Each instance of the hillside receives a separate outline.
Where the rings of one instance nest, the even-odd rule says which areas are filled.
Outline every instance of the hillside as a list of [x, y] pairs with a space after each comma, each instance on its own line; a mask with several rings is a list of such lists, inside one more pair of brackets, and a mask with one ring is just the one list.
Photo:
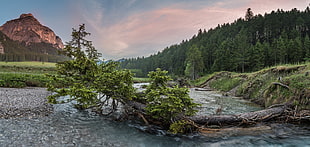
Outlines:
[[202, 74], [220, 71], [249, 72], [258, 70], [270, 66], [281, 64], [296, 63], [303, 62], [310, 59], [310, 41], [309, 37], [310, 31], [310, 10], [308, 6], [304, 11], [293, 9], [289, 11], [284, 11], [279, 9], [268, 14], [260, 15], [254, 15], [250, 8], [246, 13], [246, 19], [240, 18], [231, 23], [222, 24], [208, 30], [199, 30], [197, 35], [188, 40], [184, 40], [180, 43], [166, 48], [162, 51], [148, 57], [128, 59], [121, 63], [122, 68], [131, 69], [136, 72], [137, 76], [145, 76], [149, 71], [154, 70], [159, 67], [177, 76], [186, 76], [194, 80]]
[[276, 104], [291, 103], [297, 106], [296, 108], [301, 109], [310, 109], [310, 75], [309, 77], [310, 69], [310, 63], [305, 64], [297, 65], [289, 65], [277, 66], [263, 69], [257, 72], [240, 74], [241, 73], [223, 72], [215, 73], [202, 83], [198, 87], [209, 88], [219, 90], [224, 92], [229, 95], [240, 96], [244, 98], [248, 99], [261, 105], [267, 107]]
[[47, 27], [42, 25], [32, 14], [22, 14], [19, 18], [12, 20], [8, 21], [0, 27], [0, 61], [34, 61], [51, 62], [55, 62], [64, 60], [64, 57], [58, 55], [58, 50], [63, 49], [63, 44], [61, 40], [51, 29]]

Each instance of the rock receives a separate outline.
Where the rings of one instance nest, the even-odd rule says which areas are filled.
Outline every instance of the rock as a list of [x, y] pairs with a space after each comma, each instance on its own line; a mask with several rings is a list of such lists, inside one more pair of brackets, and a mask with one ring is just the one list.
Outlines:
[[8, 21], [3, 25], [0, 27], [0, 31], [1, 31], [11, 39], [17, 41], [26, 43], [26, 45], [30, 45], [32, 43], [42, 43], [42, 42], [51, 44], [56, 48], [63, 48], [64, 46], [61, 39], [49, 28], [43, 25], [30, 13], [28, 14], [23, 14], [17, 19], [12, 20]]

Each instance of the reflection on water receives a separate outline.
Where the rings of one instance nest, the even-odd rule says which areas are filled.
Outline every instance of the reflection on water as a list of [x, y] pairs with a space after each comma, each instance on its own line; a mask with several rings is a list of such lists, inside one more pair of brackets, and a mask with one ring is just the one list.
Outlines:
[[[291, 146], [310, 146], [310, 126], [304, 126], [289, 124], [274, 124], [268, 126], [272, 129], [258, 134], [234, 135], [233, 131], [219, 137], [207, 137], [196, 134], [189, 136], [165, 136], [164, 133], [152, 134], [141, 131], [146, 126], [140, 126], [131, 122], [116, 122], [104, 119], [103, 117], [87, 111], [79, 111], [73, 108], [69, 105], [55, 105], [55, 112], [48, 117], [33, 119], [0, 119], [0, 146], [124, 146], [153, 147], [167, 146], [171, 147], [178, 146], [190, 147], [195, 146]], [[261, 108], [245, 105], [246, 101], [235, 98], [228, 97], [224, 97], [214, 92], [198, 91], [191, 90], [190, 94], [195, 100], [203, 103], [200, 114], [213, 114], [218, 107], [222, 107], [223, 113], [228, 114], [259, 110]]]

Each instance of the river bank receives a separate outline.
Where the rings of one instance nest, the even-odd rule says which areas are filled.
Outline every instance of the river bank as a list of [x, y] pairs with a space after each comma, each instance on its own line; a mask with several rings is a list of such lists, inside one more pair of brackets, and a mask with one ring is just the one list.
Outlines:
[[33, 88], [28, 87], [26, 88], [0, 88], [0, 118], [7, 118], [26, 117], [30, 118], [37, 117], [46, 116], [50, 114], [53, 110], [53, 106], [52, 105], [47, 103], [47, 101], [46, 97], [51, 94], [50, 92], [45, 89], [47, 88], [37, 88], [39, 87]]
[[296, 109], [301, 110], [310, 110], [310, 75], [309, 77], [310, 69], [310, 63], [299, 65], [286, 65], [267, 68], [256, 72], [250, 73], [244, 73], [222, 72], [216, 73], [211, 76], [201, 84], [198, 86], [205, 88], [213, 89], [221, 91], [226, 95], [230, 95], [235, 96], [242, 97], [258, 104], [266, 108], [273, 105], [277, 104], [290, 103], [296, 106]]

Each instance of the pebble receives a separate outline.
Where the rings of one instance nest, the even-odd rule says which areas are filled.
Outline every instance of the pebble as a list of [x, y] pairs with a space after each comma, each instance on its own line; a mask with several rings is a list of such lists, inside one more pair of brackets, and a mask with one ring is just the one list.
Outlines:
[[26, 87], [28, 88], [0, 88], [0, 118], [9, 118], [24, 117], [33, 118], [45, 116], [49, 115], [53, 110], [53, 106], [52, 105], [47, 103], [47, 101], [46, 97], [52, 94], [48, 90], [47, 92], [46, 88], [30, 87]]

